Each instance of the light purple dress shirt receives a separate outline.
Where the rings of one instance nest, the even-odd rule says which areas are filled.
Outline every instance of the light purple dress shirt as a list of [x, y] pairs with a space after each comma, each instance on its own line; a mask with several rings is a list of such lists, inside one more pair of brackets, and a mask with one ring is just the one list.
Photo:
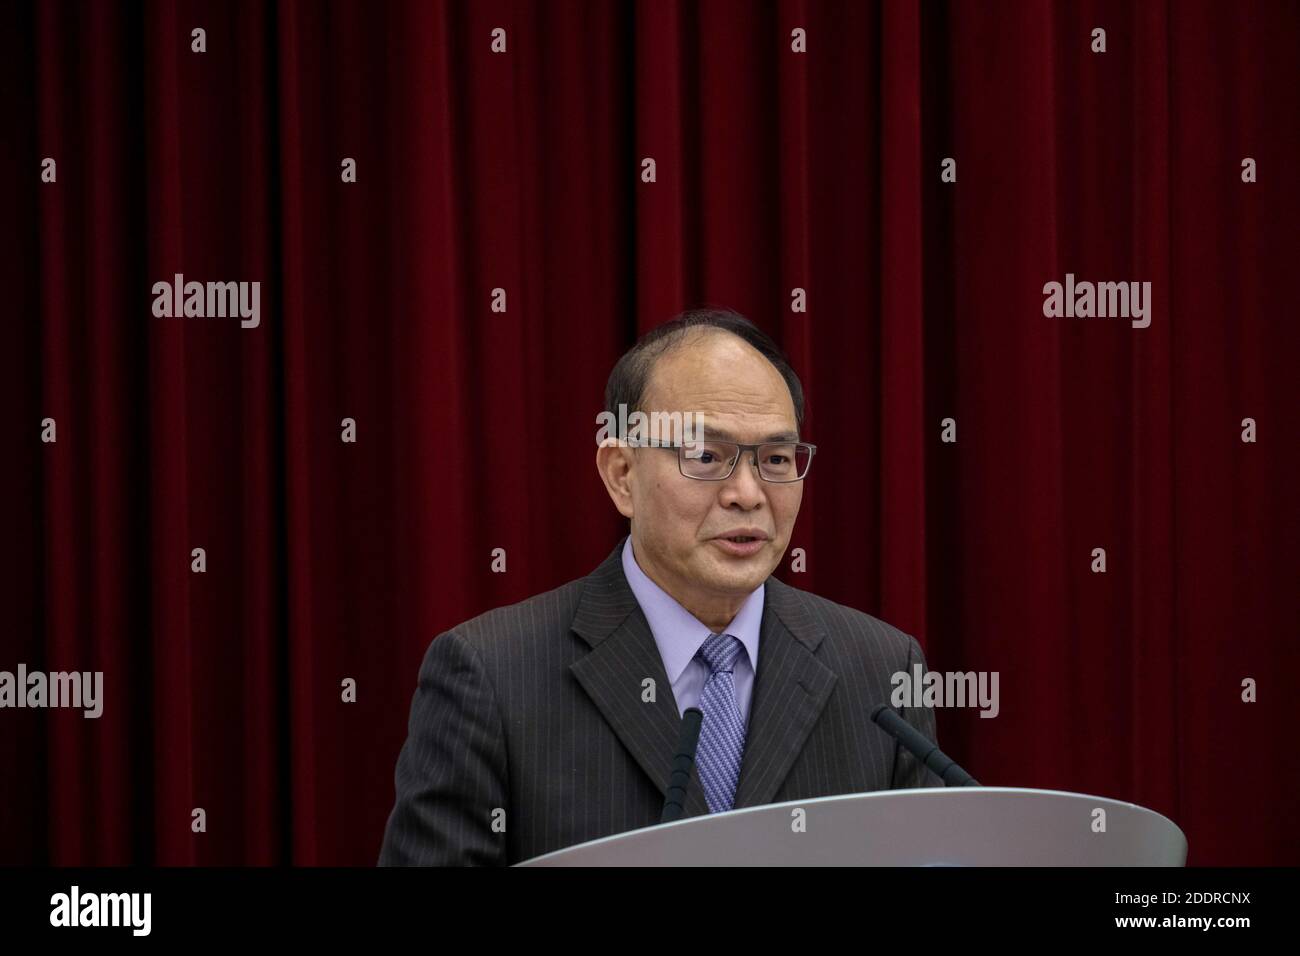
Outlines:
[[[664, 665], [680, 715], [690, 706], [697, 706], [703, 687], [709, 676], [709, 667], [695, 656], [712, 631], [640, 570], [634, 556], [630, 534], [622, 552], [622, 563], [626, 578], [648, 622]], [[745, 600], [725, 632], [740, 640], [747, 652], [736, 659], [733, 675], [737, 703], [743, 724], [748, 725], [749, 708], [757, 662], [764, 601], [765, 585], [760, 585]]]

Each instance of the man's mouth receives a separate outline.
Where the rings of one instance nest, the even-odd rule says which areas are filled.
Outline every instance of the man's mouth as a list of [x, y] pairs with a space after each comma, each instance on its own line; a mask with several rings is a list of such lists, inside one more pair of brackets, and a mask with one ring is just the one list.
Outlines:
[[768, 534], [757, 529], [746, 529], [749, 533], [739, 533], [716, 537], [714, 540], [723, 551], [733, 556], [744, 557], [755, 555], [763, 549], [768, 539]]

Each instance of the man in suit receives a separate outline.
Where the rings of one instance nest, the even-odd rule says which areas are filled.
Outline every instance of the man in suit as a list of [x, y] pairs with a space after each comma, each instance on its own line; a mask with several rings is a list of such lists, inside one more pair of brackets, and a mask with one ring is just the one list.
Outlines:
[[[384, 835], [379, 864], [509, 864], [595, 838], [659, 823], [684, 710], [697, 705], [705, 714], [684, 811], [687, 816], [776, 802], [882, 789], [943, 785], [869, 719], [873, 706], [890, 700], [892, 675], [926, 663], [916, 639], [869, 615], [787, 585], [771, 576], [787, 550], [814, 450], [800, 440], [804, 402], [800, 381], [775, 344], [747, 320], [731, 311], [699, 310], [649, 332], [615, 365], [606, 390], [606, 408], [666, 412], [703, 423], [705, 433], [658, 446], [622, 433], [601, 443], [595, 461], [612, 502], [630, 522], [630, 533], [590, 575], [514, 605], [489, 611], [434, 638], [421, 665], [405, 743], [396, 766], [396, 800]], [[932, 739], [936, 736], [932, 710], [904, 707], [898, 713]]]

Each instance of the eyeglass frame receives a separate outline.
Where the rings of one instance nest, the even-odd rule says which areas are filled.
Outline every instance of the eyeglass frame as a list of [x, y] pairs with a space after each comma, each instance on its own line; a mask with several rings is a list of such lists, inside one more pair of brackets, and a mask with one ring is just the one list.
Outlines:
[[[732, 477], [742, 455], [747, 451], [752, 451], [754, 464], [761, 480], [776, 484], [787, 484], [803, 481], [811, 471], [811, 464], [817, 449], [815, 444], [801, 440], [789, 441], [772, 441], [752, 444], [748, 444], [718, 439], [705, 439], [691, 444], [711, 443], [728, 445], [737, 448], [737, 454], [726, 475], [716, 478], [709, 478], [685, 474], [681, 450], [688, 446], [680, 443], [664, 443], [647, 440], [642, 442], [628, 441], [630, 447], [650, 447], [676, 451], [680, 474], [687, 479], [705, 481], [724, 481]], [[759, 462], [758, 449], [771, 445], [803, 445], [809, 448], [808, 464], [803, 474], [796, 478], [783, 480], [766, 478], [763, 474]]]

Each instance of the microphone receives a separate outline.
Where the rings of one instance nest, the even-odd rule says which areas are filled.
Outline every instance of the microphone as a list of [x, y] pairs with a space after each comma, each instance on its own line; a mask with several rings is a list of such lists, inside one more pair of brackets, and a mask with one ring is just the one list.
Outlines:
[[883, 730], [892, 736], [928, 768], [943, 779], [945, 786], [981, 786], [978, 782], [939, 749], [938, 745], [903, 719], [886, 704], [880, 704], [871, 712], [871, 719]]
[[669, 784], [660, 822], [664, 823], [676, 820], [682, 817], [691, 768], [695, 758], [703, 718], [702, 711], [697, 707], [686, 708], [683, 716], [682, 729], [676, 754], [673, 761]]

